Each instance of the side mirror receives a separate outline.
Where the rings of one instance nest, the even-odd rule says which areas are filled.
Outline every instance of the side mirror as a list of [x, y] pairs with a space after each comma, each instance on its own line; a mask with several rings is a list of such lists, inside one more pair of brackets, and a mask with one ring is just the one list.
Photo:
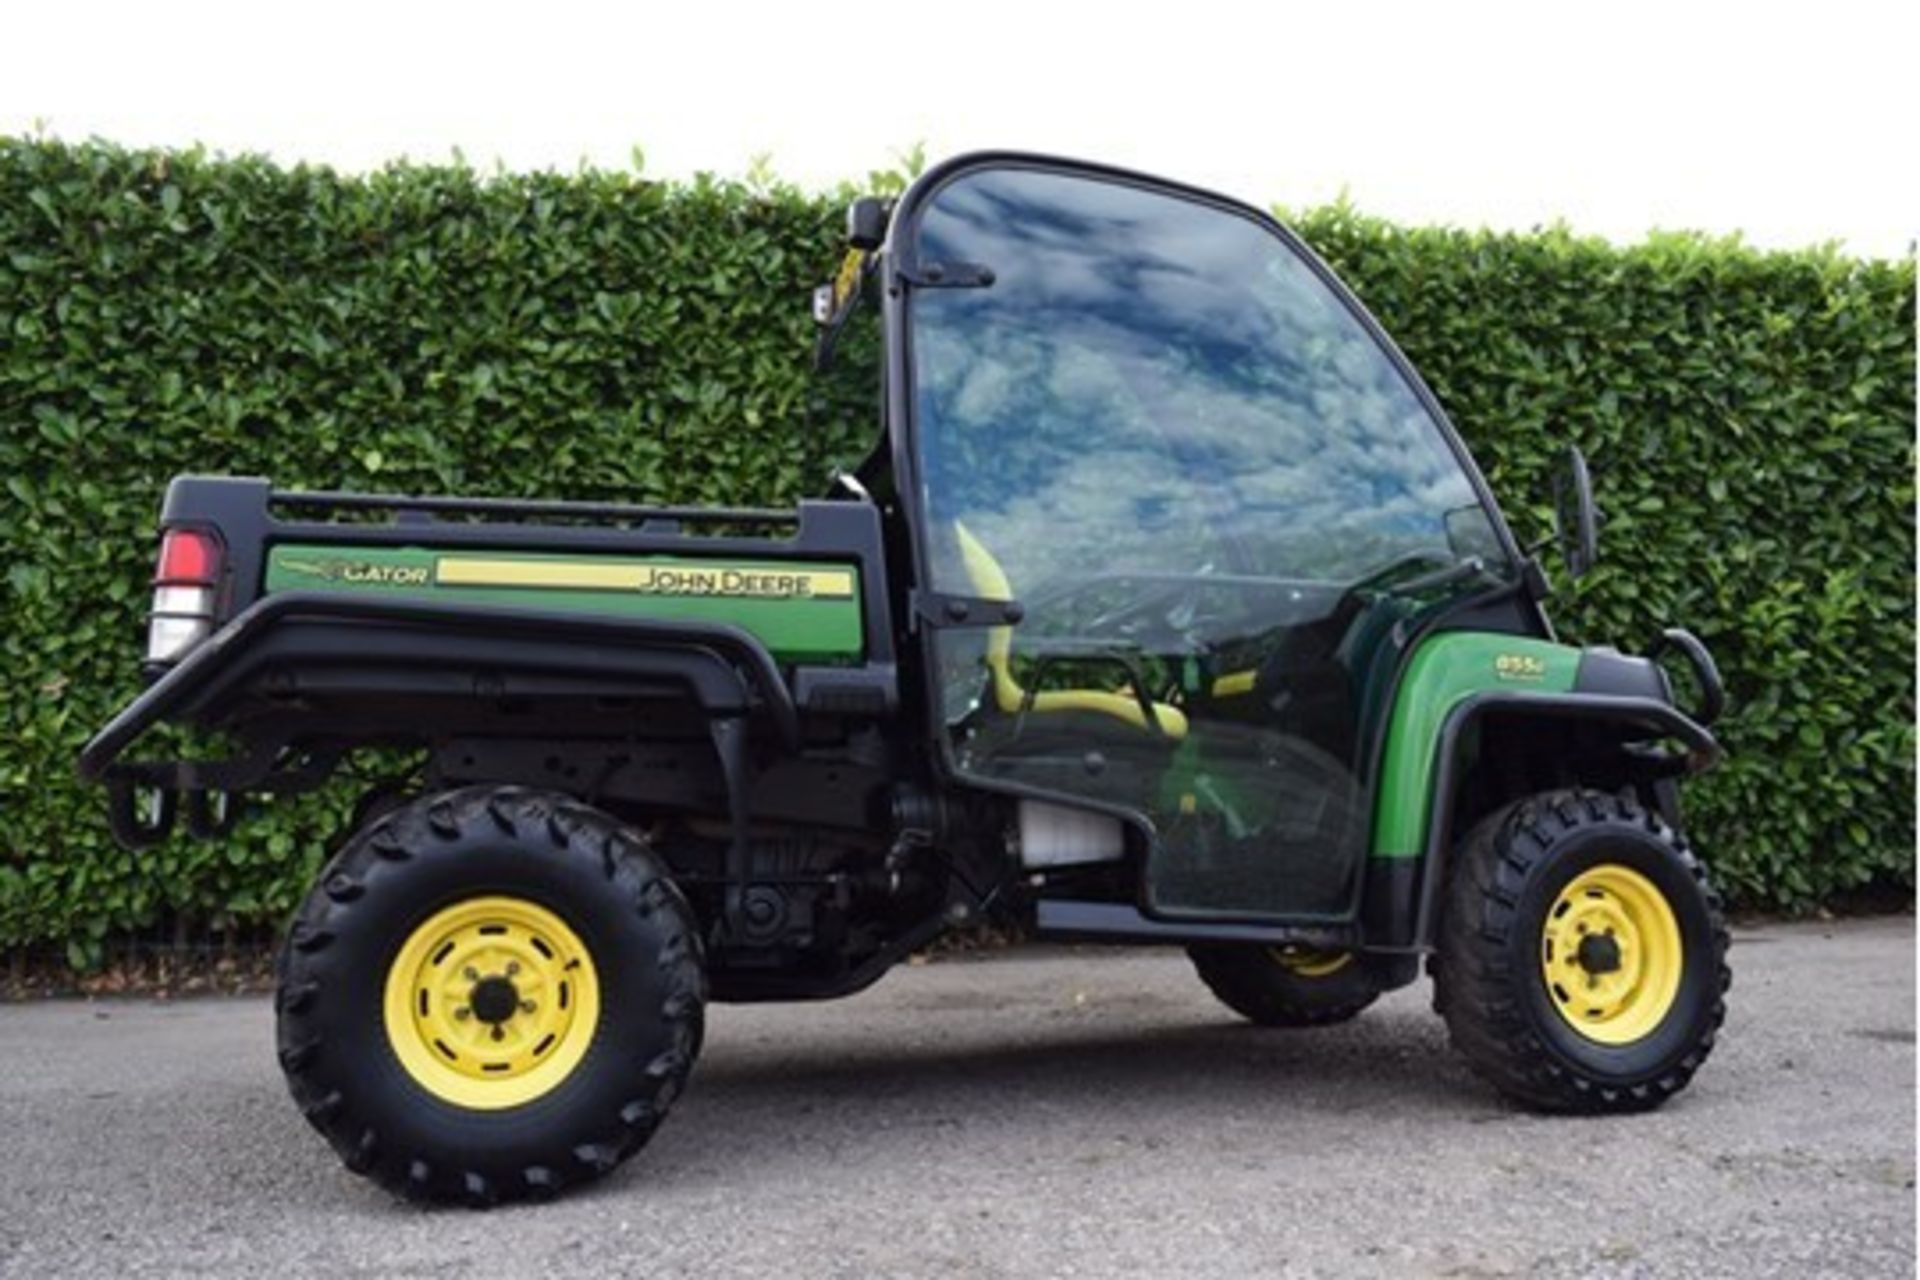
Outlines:
[[1598, 518], [1593, 499], [1590, 473], [1584, 455], [1578, 447], [1569, 444], [1554, 475], [1552, 489], [1555, 518], [1555, 541], [1559, 544], [1568, 576], [1576, 580], [1586, 574], [1597, 560], [1597, 536]]
[[847, 212], [846, 239], [852, 249], [868, 252], [879, 249], [884, 241], [891, 211], [890, 203], [878, 197], [863, 197], [852, 201]]
[[814, 363], [815, 371], [823, 371], [830, 365], [839, 336], [859, 303], [863, 284], [885, 239], [892, 211], [892, 202], [878, 197], [862, 197], [849, 204], [846, 219], [846, 236], [849, 247], [832, 282], [815, 288], [811, 297], [811, 314], [817, 329]]

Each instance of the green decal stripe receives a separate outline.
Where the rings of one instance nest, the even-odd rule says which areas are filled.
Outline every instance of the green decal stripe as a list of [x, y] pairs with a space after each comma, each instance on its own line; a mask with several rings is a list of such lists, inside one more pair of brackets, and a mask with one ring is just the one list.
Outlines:
[[1485, 690], [1563, 694], [1572, 688], [1578, 671], [1579, 649], [1538, 640], [1504, 635], [1462, 632], [1441, 634], [1423, 641], [1409, 662], [1397, 692], [1376, 792], [1372, 853], [1374, 857], [1402, 858], [1419, 856], [1424, 850], [1442, 728], [1450, 712], [1466, 697]]
[[[719, 559], [678, 556], [629, 557], [468, 551], [417, 547], [375, 548], [285, 544], [270, 549], [264, 589], [268, 594], [296, 589], [403, 595], [470, 604], [528, 607], [609, 615], [735, 624], [756, 637], [782, 662], [843, 665], [860, 662], [864, 652], [858, 566], [833, 562]], [[451, 581], [442, 581], [441, 561], [448, 562]]]

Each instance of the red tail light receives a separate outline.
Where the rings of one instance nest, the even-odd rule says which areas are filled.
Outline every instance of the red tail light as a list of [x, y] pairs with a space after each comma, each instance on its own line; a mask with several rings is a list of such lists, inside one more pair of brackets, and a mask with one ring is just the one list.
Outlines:
[[178, 660], [213, 632], [216, 593], [222, 566], [222, 547], [217, 537], [206, 530], [178, 528], [164, 531], [155, 575], [153, 599], [149, 622], [147, 661], [154, 664], [169, 664]]
[[164, 531], [155, 580], [155, 585], [213, 585], [217, 580], [220, 566], [221, 550], [219, 542], [212, 534], [201, 530], [180, 528]]

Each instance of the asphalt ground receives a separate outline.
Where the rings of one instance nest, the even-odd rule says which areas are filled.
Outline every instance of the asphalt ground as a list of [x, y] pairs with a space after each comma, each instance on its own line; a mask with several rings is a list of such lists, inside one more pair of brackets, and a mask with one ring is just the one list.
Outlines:
[[262, 998], [37, 1003], [0, 1007], [0, 1275], [350, 1275], [1210, 1276], [1223, 1275], [1913, 1275], [1915, 1259], [1915, 944], [1912, 918], [1751, 928], [1736, 934], [1730, 1016], [1716, 1053], [1689, 1091], [1655, 1115], [1597, 1120], [1533, 1117], [1499, 1100], [1450, 1052], [1424, 982], [1389, 997], [1349, 1026], [1317, 1031], [1256, 1031], [1214, 1005], [1177, 952], [1039, 948], [901, 969], [865, 995], [835, 1004], [714, 1009], [704, 1056], [687, 1095], [649, 1148], [609, 1179], [553, 1204], [483, 1212], [407, 1207], [347, 1174], [287, 1101], [272, 1053], [271, 1005]]

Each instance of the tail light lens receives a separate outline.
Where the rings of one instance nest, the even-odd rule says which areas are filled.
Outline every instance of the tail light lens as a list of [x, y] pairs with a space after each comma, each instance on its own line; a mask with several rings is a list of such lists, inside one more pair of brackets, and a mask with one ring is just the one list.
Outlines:
[[212, 633], [215, 615], [215, 598], [222, 567], [223, 549], [216, 535], [201, 529], [177, 528], [164, 531], [154, 579], [154, 592], [149, 624], [147, 662], [165, 664], [174, 662]]

